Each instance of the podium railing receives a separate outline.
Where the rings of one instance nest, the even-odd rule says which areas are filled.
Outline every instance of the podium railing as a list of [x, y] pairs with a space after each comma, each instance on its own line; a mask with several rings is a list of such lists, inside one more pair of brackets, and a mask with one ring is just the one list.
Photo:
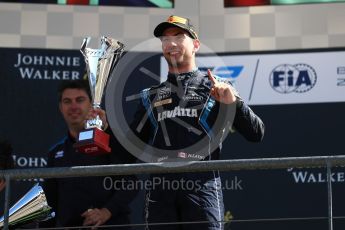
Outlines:
[[5, 220], [3, 229], [8, 230], [8, 217], [10, 194], [11, 187], [9, 182], [14, 179], [56, 178], [77, 177], [97, 176], [118, 175], [147, 174], [156, 173], [169, 173], [192, 172], [202, 172], [215, 170], [224, 171], [249, 170], [281, 169], [292, 168], [327, 168], [328, 209], [328, 229], [333, 230], [333, 213], [332, 194], [331, 167], [345, 166], [345, 155], [336, 155], [334, 156], [320, 156], [298, 157], [268, 158], [245, 159], [206, 161], [196, 161], [183, 165], [180, 163], [152, 163], [130, 164], [103, 165], [48, 168], [20, 169], [0, 170], [0, 177], [4, 177], [7, 182], [5, 193], [5, 199], [4, 212]]

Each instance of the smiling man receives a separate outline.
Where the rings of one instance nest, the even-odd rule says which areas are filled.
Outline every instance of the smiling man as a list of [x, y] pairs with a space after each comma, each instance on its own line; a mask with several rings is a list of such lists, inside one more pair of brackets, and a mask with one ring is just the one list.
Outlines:
[[[56, 219], [47, 224], [42, 225], [42, 227], [49, 227], [56, 226], [61, 227], [90, 226], [96, 227], [102, 225], [114, 225], [129, 224], [129, 215], [130, 213], [129, 204], [136, 195], [137, 191], [133, 189], [131, 190], [111, 189], [104, 187], [105, 180], [121, 181], [132, 182], [136, 180], [135, 176], [120, 176], [118, 177], [99, 177], [61, 178], [47, 179], [43, 187], [47, 197], [48, 203], [53, 208], [56, 213]], [[81, 80], [76, 81], [63, 81], [60, 86], [58, 91], [59, 109], [64, 119], [68, 129], [66, 136], [51, 148], [48, 155], [48, 167], [66, 167], [130, 163], [136, 161], [117, 141], [110, 133], [110, 146], [113, 151], [109, 154], [95, 156], [82, 153], [77, 151], [73, 146], [77, 139], [79, 132], [83, 130], [87, 119], [93, 118], [98, 114], [102, 120], [103, 124], [107, 124], [105, 110], [97, 109], [92, 108], [91, 95], [87, 81]], [[128, 226], [119, 229], [130, 229]]]
[[[264, 132], [264, 125], [260, 118], [246, 105], [232, 85], [222, 82], [209, 71], [205, 73], [199, 71], [196, 62], [196, 56], [201, 44], [197, 34], [189, 19], [173, 15], [156, 27], [153, 34], [161, 41], [163, 54], [168, 64], [169, 73], [165, 82], [142, 91], [141, 98], [137, 112], [131, 126], [132, 131], [143, 141], [153, 147], [152, 156], [154, 162], [171, 162], [186, 163], [198, 160], [216, 160], [220, 158], [221, 143], [230, 129], [235, 129], [248, 140], [257, 142], [262, 140]], [[147, 229], [168, 230], [223, 230], [224, 210], [220, 175], [218, 171], [200, 173], [180, 173], [151, 175], [152, 182], [161, 181], [166, 182], [147, 190], [146, 201], [146, 213]], [[151, 223], [170, 223], [165, 225], [156, 225]], [[148, 148], [142, 150], [147, 151]]]

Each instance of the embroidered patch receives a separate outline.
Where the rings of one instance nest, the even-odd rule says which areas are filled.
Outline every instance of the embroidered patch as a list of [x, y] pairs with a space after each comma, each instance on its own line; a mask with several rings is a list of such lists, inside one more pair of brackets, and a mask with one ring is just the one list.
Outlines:
[[157, 101], [154, 103], [154, 107], [156, 107], [161, 106], [165, 104], [169, 104], [172, 103], [172, 99], [170, 97], [169, 99], [161, 100], [162, 101]]

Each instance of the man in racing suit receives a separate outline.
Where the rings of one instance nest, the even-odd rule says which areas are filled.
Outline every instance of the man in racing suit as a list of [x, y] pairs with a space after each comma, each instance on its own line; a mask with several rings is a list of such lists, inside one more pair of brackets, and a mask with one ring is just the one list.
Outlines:
[[[167, 21], [160, 24], [155, 28], [154, 35], [161, 39], [163, 54], [168, 63], [169, 73], [166, 81], [157, 86], [141, 91], [141, 101], [133, 122], [131, 128], [135, 134], [152, 147], [144, 152], [149, 152], [152, 162], [185, 162], [197, 160], [215, 160], [219, 159], [222, 141], [230, 129], [235, 129], [243, 135], [248, 141], [261, 141], [264, 133], [264, 125], [258, 116], [245, 104], [231, 84], [223, 82], [209, 71], [207, 75], [196, 68], [195, 55], [200, 46], [197, 34], [188, 19], [176, 16], [170, 16]], [[151, 175], [152, 187], [147, 191], [146, 198], [145, 216], [147, 223], [147, 229], [165, 229], [173, 230], [182, 229], [215, 230], [223, 229], [223, 216], [224, 212], [220, 178], [218, 170], [201, 173], [183, 173]], [[157, 225], [152, 223], [170, 223], [162, 225]]]

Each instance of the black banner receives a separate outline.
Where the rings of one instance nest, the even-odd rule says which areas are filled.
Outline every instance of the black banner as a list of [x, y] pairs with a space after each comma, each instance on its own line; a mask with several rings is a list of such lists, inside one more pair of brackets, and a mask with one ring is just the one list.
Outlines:
[[[2, 101], [0, 117], [1, 123], [0, 136], [9, 140], [13, 144], [15, 162], [17, 168], [40, 167], [46, 167], [46, 154], [49, 148], [66, 134], [66, 127], [58, 109], [57, 86], [62, 80], [79, 79], [83, 77], [85, 69], [84, 59], [78, 50], [13, 49], [4, 48], [0, 50], [0, 97]], [[326, 169], [307, 169], [294, 168], [282, 170], [261, 170], [226, 172], [222, 173], [223, 189], [225, 200], [226, 217], [233, 220], [227, 227], [233, 229], [307, 229], [322, 230], [328, 228], [328, 203]], [[223, 159], [241, 159], [275, 157], [292, 157], [322, 155], [339, 155], [344, 153], [343, 138], [345, 103], [315, 103], [313, 104], [257, 106], [251, 106], [253, 110], [262, 118], [266, 125], [266, 134], [263, 143], [250, 143], [236, 133], [227, 138], [223, 146]], [[333, 168], [331, 177], [333, 188], [333, 216], [345, 216], [343, 192], [345, 188], [345, 173], [344, 168]], [[12, 191], [11, 196], [12, 204], [20, 197], [39, 179], [26, 181], [16, 181], [12, 183]], [[138, 89], [151, 84], [152, 79], [146, 78], [139, 71], [131, 81], [133, 89]], [[142, 193], [137, 199], [133, 216], [134, 223], [143, 223], [142, 214], [143, 197]], [[151, 55], [143, 64], [157, 74], [159, 73], [160, 59], [159, 55]], [[343, 229], [344, 221], [340, 219], [334, 219], [334, 229]], [[1, 195], [0, 213], [2, 213], [4, 191]], [[291, 217], [295, 220], [286, 220]]]
[[[0, 133], [1, 138], [9, 140], [13, 147], [14, 153], [14, 159], [18, 168], [42, 167], [46, 167], [46, 154], [49, 148], [56, 142], [65, 135], [66, 131], [65, 125], [58, 109], [57, 86], [62, 80], [78, 79], [83, 77], [85, 70], [84, 60], [81, 54], [78, 50], [57, 50], [35, 49], [20, 49], [2, 48], [0, 51], [0, 59], [1, 63], [0, 74], [0, 87], [1, 85], [0, 97], [2, 100], [0, 118], [2, 122]], [[28, 191], [31, 186], [39, 180], [13, 181], [11, 197], [12, 203]], [[0, 206], [1, 214], [3, 207], [3, 201]]]

